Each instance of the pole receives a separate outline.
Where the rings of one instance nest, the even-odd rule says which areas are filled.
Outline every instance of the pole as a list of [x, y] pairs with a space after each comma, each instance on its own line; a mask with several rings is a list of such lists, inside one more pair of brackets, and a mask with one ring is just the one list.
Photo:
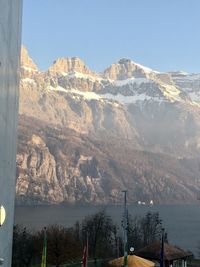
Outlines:
[[164, 228], [162, 228], [161, 244], [160, 259], [160, 267], [164, 267]]
[[87, 237], [86, 244], [87, 248], [86, 249], [86, 257], [87, 255], [86, 262], [86, 267], [88, 266], [88, 247], [89, 249], [88, 244], [88, 231], [87, 233]]
[[128, 267], [128, 242], [127, 238], [128, 224], [127, 215], [128, 217], [127, 204], [127, 190], [126, 190], [121, 191], [124, 193], [124, 209], [123, 222], [123, 226], [124, 242], [124, 261], [123, 265], [124, 267]]
[[118, 259], [120, 254], [119, 251], [119, 246], [120, 244], [119, 237], [117, 237], [117, 257]]
[[42, 258], [41, 267], [46, 267], [47, 265], [47, 231], [45, 226], [44, 229], [44, 236], [43, 245]]

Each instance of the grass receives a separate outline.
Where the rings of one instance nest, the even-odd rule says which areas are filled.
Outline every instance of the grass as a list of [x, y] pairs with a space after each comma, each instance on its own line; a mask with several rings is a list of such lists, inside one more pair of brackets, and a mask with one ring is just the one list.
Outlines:
[[190, 267], [199, 267], [200, 265], [200, 259], [192, 259], [190, 262], [189, 260], [187, 266]]

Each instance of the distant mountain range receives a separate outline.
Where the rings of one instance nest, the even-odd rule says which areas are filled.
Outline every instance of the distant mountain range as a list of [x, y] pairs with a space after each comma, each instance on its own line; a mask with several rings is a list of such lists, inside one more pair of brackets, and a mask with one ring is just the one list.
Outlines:
[[57, 59], [47, 71], [41, 72], [29, 56], [27, 50], [22, 47], [19, 122], [19, 140], [17, 160], [17, 169], [16, 198], [18, 203], [34, 204], [51, 203], [86, 203], [95, 204], [118, 203], [121, 199], [121, 189], [128, 188], [129, 202], [148, 201], [152, 200], [156, 203], [187, 203], [196, 201], [200, 191], [200, 74], [189, 74], [182, 72], [176, 72], [160, 73], [136, 63], [129, 59], [122, 59], [108, 67], [103, 73], [97, 73], [91, 70], [78, 57]]

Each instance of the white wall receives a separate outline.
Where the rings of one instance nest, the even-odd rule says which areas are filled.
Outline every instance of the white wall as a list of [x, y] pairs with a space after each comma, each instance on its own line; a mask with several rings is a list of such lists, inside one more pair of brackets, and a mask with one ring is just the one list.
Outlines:
[[13, 227], [14, 200], [15, 192], [16, 155], [16, 130], [18, 110], [18, 92], [19, 56], [21, 44], [21, 28], [22, 6], [22, 0], [0, 0], [0, 205], [4, 206], [7, 213], [7, 217], [5, 223], [0, 229], [0, 257], [5, 259], [3, 266], [11, 266], [12, 231]]

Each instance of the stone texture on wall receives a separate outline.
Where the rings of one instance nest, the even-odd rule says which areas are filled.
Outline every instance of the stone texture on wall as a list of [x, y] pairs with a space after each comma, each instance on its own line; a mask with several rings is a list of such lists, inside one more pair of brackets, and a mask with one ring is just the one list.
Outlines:
[[12, 235], [13, 223], [15, 184], [16, 162], [16, 130], [18, 110], [18, 92], [19, 70], [19, 58], [21, 43], [21, 28], [22, 6], [22, 0], [0, 0], [0, 76], [0, 150], [0, 205], [4, 206], [7, 214], [5, 223], [0, 228], [0, 258], [4, 258], [4, 262], [3, 266], [11, 266]]

